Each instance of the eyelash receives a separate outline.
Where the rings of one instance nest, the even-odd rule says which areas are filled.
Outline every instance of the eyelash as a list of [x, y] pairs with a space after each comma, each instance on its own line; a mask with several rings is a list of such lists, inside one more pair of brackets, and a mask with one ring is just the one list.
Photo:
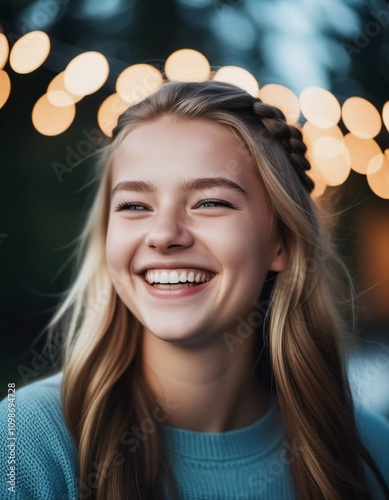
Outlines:
[[[139, 203], [131, 202], [122, 202], [115, 207], [115, 211], [127, 210], [131, 209], [131, 207], [141, 206], [146, 208], [148, 208], [143, 205]], [[206, 199], [199, 202], [200, 205], [206, 203], [210, 203], [217, 204], [220, 206], [231, 208], [234, 208], [232, 204], [229, 203], [222, 200], [214, 199]], [[138, 210], [134, 209], [130, 211], [144, 211], [142, 210]]]
[[217, 199], [205, 199], [200, 202], [200, 204], [208, 203], [212, 203], [217, 204], [221, 206], [226, 207], [233, 208], [233, 205], [225, 201]]
[[[132, 207], [137, 206], [143, 206], [143, 207], [145, 206], [138, 203], [128, 202], [122, 202], [115, 207], [115, 211], [119, 211], [129, 209]], [[134, 209], [133, 211], [135, 211]]]

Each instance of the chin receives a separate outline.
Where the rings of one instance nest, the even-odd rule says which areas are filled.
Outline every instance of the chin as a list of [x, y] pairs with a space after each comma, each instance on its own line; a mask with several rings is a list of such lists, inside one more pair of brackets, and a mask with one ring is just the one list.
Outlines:
[[205, 330], [201, 328], [192, 327], [187, 329], [183, 327], [183, 323], [178, 321], [178, 324], [172, 324], [172, 322], [166, 325], [162, 325], [159, 323], [158, 325], [154, 325], [152, 321], [147, 324], [145, 324], [145, 330], [147, 330], [149, 335], [156, 337], [161, 340], [168, 342], [176, 342], [178, 343], [188, 341], [192, 341], [196, 339], [200, 339]]

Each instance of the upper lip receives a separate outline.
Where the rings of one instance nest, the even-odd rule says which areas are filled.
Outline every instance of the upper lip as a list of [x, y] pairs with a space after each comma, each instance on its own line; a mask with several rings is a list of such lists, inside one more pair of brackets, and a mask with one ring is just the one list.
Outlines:
[[149, 270], [156, 269], [179, 269], [183, 268], [192, 269], [197, 269], [215, 274], [215, 272], [208, 268], [201, 265], [187, 262], [178, 262], [152, 262], [142, 267], [138, 274], [142, 274]]

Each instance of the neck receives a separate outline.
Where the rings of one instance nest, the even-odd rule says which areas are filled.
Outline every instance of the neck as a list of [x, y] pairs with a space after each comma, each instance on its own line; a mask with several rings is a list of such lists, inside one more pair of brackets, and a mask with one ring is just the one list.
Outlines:
[[270, 395], [261, 390], [254, 369], [257, 359], [255, 334], [237, 346], [233, 353], [229, 352], [223, 339], [217, 340], [210, 345], [195, 348], [159, 339], [145, 328], [142, 339], [142, 374], [153, 395], [160, 403], [165, 402], [164, 424], [172, 427], [207, 432], [223, 432], [247, 426], [259, 419], [268, 411], [271, 405]]

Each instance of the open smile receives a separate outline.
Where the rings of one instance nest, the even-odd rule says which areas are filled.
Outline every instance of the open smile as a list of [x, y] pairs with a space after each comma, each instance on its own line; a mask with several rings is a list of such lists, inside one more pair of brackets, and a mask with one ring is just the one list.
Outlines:
[[181, 269], [150, 269], [141, 275], [142, 280], [146, 287], [146, 290], [153, 296], [157, 298], [176, 298], [190, 296], [205, 289], [215, 276], [215, 273], [205, 270], [185, 268], [187, 269], [179, 268]]
[[145, 272], [145, 281], [149, 284], [157, 288], [164, 289], [177, 289], [192, 286], [197, 286], [209, 281], [215, 276], [215, 273], [206, 270], [186, 268], [180, 268], [178, 269], [150, 269]]

